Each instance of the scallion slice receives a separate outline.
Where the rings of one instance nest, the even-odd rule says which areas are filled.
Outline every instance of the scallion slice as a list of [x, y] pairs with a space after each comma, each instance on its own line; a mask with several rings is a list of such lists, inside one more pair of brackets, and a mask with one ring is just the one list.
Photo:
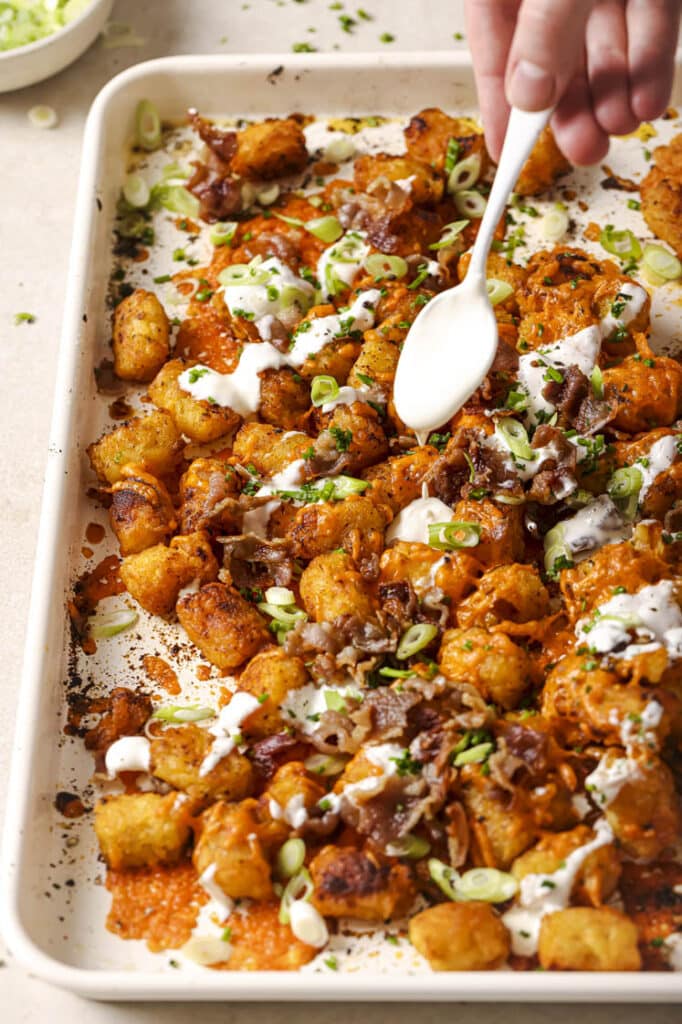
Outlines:
[[478, 219], [483, 217], [487, 205], [487, 201], [479, 192], [471, 190], [463, 190], [458, 192], [454, 196], [454, 203], [459, 213], [470, 218]]
[[438, 629], [434, 624], [426, 623], [418, 623], [411, 626], [404, 632], [398, 645], [396, 652], [396, 657], [400, 660], [404, 660], [412, 656], [429, 645], [438, 634]]
[[313, 378], [311, 385], [311, 399], [312, 403], [316, 408], [334, 400], [338, 397], [340, 389], [335, 378], [329, 375], [318, 375]]
[[181, 184], [171, 184], [167, 182], [161, 182], [153, 187], [151, 191], [151, 199], [153, 204], [158, 205], [170, 212], [179, 214], [188, 217], [196, 217], [199, 212], [199, 200], [193, 195]]
[[142, 176], [134, 173], [126, 177], [122, 190], [124, 199], [131, 207], [138, 208], [142, 208], [146, 207], [150, 200], [151, 194], [151, 190]]
[[103, 639], [110, 638], [134, 626], [138, 620], [138, 613], [132, 609], [124, 608], [108, 612], [99, 612], [89, 620], [89, 631], [91, 636], [97, 639]]
[[288, 924], [290, 920], [290, 912], [291, 904], [297, 900], [309, 900], [314, 890], [312, 879], [307, 869], [303, 867], [292, 877], [291, 877], [285, 888], [281, 898], [279, 914], [279, 921], [283, 924]]
[[420, 859], [428, 854], [431, 848], [430, 843], [424, 838], [409, 834], [386, 846], [385, 851], [389, 856], [402, 857], [413, 859]]
[[152, 715], [153, 719], [174, 723], [195, 722], [210, 719], [216, 716], [216, 712], [212, 708], [198, 705], [181, 706], [177, 705], [161, 706], [155, 710]]
[[435, 858], [430, 858], [428, 862], [429, 875], [434, 882], [449, 899], [456, 900], [457, 898], [454, 887], [455, 883], [459, 877], [458, 873], [451, 867], [440, 860]]
[[216, 222], [212, 227], [209, 233], [209, 237], [211, 244], [217, 247], [231, 243], [238, 227], [238, 222]]
[[481, 170], [481, 157], [479, 153], [474, 153], [455, 164], [448, 177], [447, 190], [450, 194], [454, 194], [470, 190], [479, 178]]
[[476, 547], [480, 543], [481, 527], [478, 523], [463, 521], [454, 521], [429, 524], [428, 529], [428, 544], [435, 549], [445, 551]]
[[27, 115], [30, 122], [33, 127], [43, 129], [53, 129], [58, 123], [58, 117], [56, 111], [49, 105], [36, 105], [30, 108]]
[[334, 488], [332, 496], [332, 500], [342, 500], [350, 495], [363, 493], [369, 486], [371, 482], [344, 475], [339, 475], [333, 479]]
[[347, 763], [347, 759], [332, 755], [316, 753], [309, 756], [304, 763], [306, 770], [313, 774], [323, 776], [328, 776], [340, 774], [344, 769]]
[[327, 215], [319, 218], [315, 218], [307, 222], [303, 225], [307, 231], [325, 243], [332, 243], [338, 240], [343, 234], [343, 227], [336, 216]]
[[607, 492], [613, 500], [628, 498], [639, 493], [642, 485], [643, 479], [641, 471], [634, 466], [620, 468], [613, 473], [607, 485]]
[[611, 225], [607, 225], [600, 233], [599, 242], [605, 250], [623, 260], [639, 260], [642, 255], [642, 248], [637, 238], [630, 229], [617, 230]]
[[264, 595], [266, 603], [277, 606], [291, 606], [295, 604], [295, 595], [290, 589], [279, 586], [274, 586], [267, 589]]
[[563, 204], [557, 203], [544, 216], [541, 221], [540, 228], [543, 239], [553, 242], [558, 242], [563, 238], [568, 230], [570, 221], [566, 208]]
[[304, 840], [300, 838], [291, 838], [284, 843], [277, 853], [275, 865], [277, 872], [280, 877], [289, 879], [297, 875], [303, 866], [306, 853], [306, 848]]
[[269, 281], [270, 275], [264, 270], [260, 269], [260, 259], [258, 263], [254, 260], [247, 264], [234, 264], [229, 266], [222, 270], [218, 276], [218, 280], [223, 286], [228, 287], [241, 286], [245, 285], [252, 286], [262, 285]]
[[465, 228], [471, 222], [467, 219], [458, 221], [452, 222], [444, 226], [441, 237], [438, 242], [434, 243], [428, 247], [432, 250], [439, 250], [451, 247]]
[[511, 417], [504, 417], [497, 422], [495, 430], [505, 445], [516, 458], [529, 462], [535, 458], [535, 453], [531, 447], [525, 427], [518, 421]]
[[285, 607], [264, 602], [260, 602], [257, 606], [259, 610], [268, 615], [277, 622], [282, 624], [288, 628], [293, 628], [297, 622], [307, 620], [307, 614], [302, 610], [293, 605]]
[[483, 742], [460, 752], [455, 757], [453, 763], [455, 767], [460, 767], [469, 764], [483, 763], [494, 748], [492, 742]]
[[457, 878], [454, 885], [455, 898], [461, 901], [482, 901], [492, 903], [501, 903], [512, 898], [518, 890], [518, 883], [512, 875], [494, 868], [481, 867], [469, 870]]
[[491, 305], [495, 306], [504, 301], [513, 293], [513, 288], [509, 283], [498, 279], [491, 278], [486, 281], [488, 295]]
[[156, 107], [150, 100], [143, 100], [138, 103], [135, 114], [135, 136], [136, 144], [146, 151], [152, 151], [158, 149], [161, 144], [161, 119]]
[[598, 399], [602, 399], [604, 395], [603, 374], [599, 366], [595, 366], [590, 376], [590, 379], [593, 391], [595, 395]]
[[551, 575], [555, 574], [557, 564], [570, 563], [572, 553], [568, 547], [565, 540], [563, 523], [559, 523], [547, 532], [544, 539], [544, 566], [547, 573]]
[[344, 134], [339, 137], [332, 139], [325, 148], [323, 152], [323, 156], [326, 161], [337, 163], [341, 163], [352, 158], [355, 154], [356, 150], [356, 146], [350, 136]]
[[343, 713], [347, 711], [347, 706], [344, 697], [336, 691], [332, 690], [324, 690], [324, 696], [325, 704], [328, 710]]
[[269, 206], [280, 196], [280, 187], [277, 183], [273, 183], [258, 190], [256, 194], [256, 199], [261, 206]]
[[654, 274], [666, 281], [676, 280], [682, 276], [682, 262], [672, 253], [661, 245], [653, 244], [647, 244], [644, 249], [643, 260], [644, 266]]
[[380, 280], [387, 277], [398, 278], [404, 277], [408, 271], [408, 265], [402, 257], [375, 253], [368, 256], [364, 262], [365, 269], [373, 276], [375, 280]]

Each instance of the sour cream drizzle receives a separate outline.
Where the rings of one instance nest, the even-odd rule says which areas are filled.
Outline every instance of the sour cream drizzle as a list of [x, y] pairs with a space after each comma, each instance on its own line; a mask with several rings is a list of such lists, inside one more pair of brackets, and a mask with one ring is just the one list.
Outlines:
[[577, 644], [586, 644], [595, 654], [610, 654], [620, 658], [630, 658], [665, 647], [671, 661], [682, 657], [682, 614], [675, 598], [673, 583], [669, 580], [663, 580], [658, 583], [644, 587], [635, 594], [617, 594], [598, 608], [592, 617], [580, 619], [576, 627]]
[[674, 435], [667, 435], [654, 442], [646, 456], [644, 462], [637, 460], [633, 465], [642, 475], [642, 483], [639, 494], [640, 505], [659, 475], [669, 469], [678, 457], [678, 450], [677, 445], [678, 437]]
[[[223, 288], [225, 302], [232, 315], [248, 314], [248, 319], [254, 320], [262, 337], [271, 336], [272, 319], [276, 317], [285, 327], [290, 329], [296, 324], [305, 310], [312, 302], [314, 295], [314, 288], [310, 283], [296, 276], [284, 262], [276, 257], [269, 257], [255, 268], [258, 282], [261, 275], [267, 274], [268, 278], [266, 283], [250, 283], [248, 278], [242, 283], [227, 286]], [[287, 302], [286, 295], [300, 293], [301, 303]], [[260, 321], [264, 321], [261, 329]]]
[[441, 522], [451, 522], [454, 518], [454, 513], [452, 509], [438, 498], [429, 496], [424, 484], [422, 496], [403, 508], [390, 525], [386, 533], [386, 545], [395, 541], [416, 542], [428, 544], [429, 538], [429, 525]]
[[222, 708], [216, 722], [209, 728], [209, 732], [215, 737], [211, 749], [202, 762], [199, 771], [200, 777], [204, 777], [212, 771], [222, 759], [228, 756], [241, 741], [240, 728], [243, 723], [259, 706], [258, 699], [249, 693], [242, 691], [237, 691], [232, 697], [229, 704]]
[[374, 307], [380, 296], [380, 290], [369, 289], [358, 296], [346, 312], [304, 321], [308, 328], [295, 331], [290, 352], [282, 353], [268, 342], [246, 344], [236, 368], [231, 374], [221, 374], [201, 364], [185, 370], [178, 378], [178, 386], [197, 400], [204, 400], [221, 407], [229, 407], [242, 416], [254, 414], [260, 406], [261, 382], [260, 374], [269, 369], [279, 369], [286, 366], [298, 368], [312, 355], [317, 353], [335, 338], [344, 337], [353, 332], [367, 330], [374, 322]]
[[513, 954], [531, 956], [537, 951], [540, 928], [543, 917], [565, 908], [568, 904], [576, 878], [587, 857], [596, 850], [612, 842], [614, 834], [605, 819], [599, 819], [594, 826], [595, 836], [591, 841], [575, 850], [566, 858], [563, 867], [550, 874], [528, 874], [521, 880], [518, 904], [502, 915], [502, 920], [511, 933]]
[[134, 771], [141, 771], [148, 772], [150, 767], [150, 742], [145, 736], [130, 736], [117, 739], [108, 749], [105, 756], [105, 764], [108, 777], [113, 780], [119, 772]]

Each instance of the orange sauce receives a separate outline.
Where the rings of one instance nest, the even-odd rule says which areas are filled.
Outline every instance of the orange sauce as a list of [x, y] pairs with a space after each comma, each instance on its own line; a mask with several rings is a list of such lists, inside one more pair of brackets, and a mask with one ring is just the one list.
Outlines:
[[90, 522], [86, 528], [85, 536], [87, 541], [92, 544], [98, 544], [105, 538], [105, 527], [98, 523]]
[[198, 680], [202, 681], [206, 681], [210, 678], [211, 672], [211, 668], [207, 665], [199, 665], [196, 670], [196, 676]]
[[91, 558], [94, 553], [92, 549], [88, 547], [84, 546], [81, 549], [82, 556], [87, 559]]
[[107, 872], [106, 887], [112, 894], [112, 902], [106, 925], [108, 930], [124, 939], [145, 940], [151, 952], [180, 947], [188, 940], [195, 925], [200, 907], [209, 899], [198, 883], [196, 872], [190, 863], [185, 862], [176, 866]]
[[195, 221], [187, 217], [179, 217], [174, 221], [175, 225], [178, 230], [182, 230], [192, 234], [200, 234], [200, 227]]
[[94, 639], [88, 636], [88, 617], [94, 610], [101, 599], [123, 593], [125, 588], [118, 574], [120, 559], [115, 555], [108, 555], [91, 570], [83, 574], [74, 585], [73, 598], [68, 601], [68, 610], [75, 632], [79, 637], [83, 651], [87, 654], [93, 654], [97, 649]]
[[173, 669], [164, 659], [153, 655], [145, 655], [143, 659], [143, 664], [144, 670], [148, 678], [153, 681], [167, 693], [171, 695], [180, 695], [181, 689], [176, 672]]
[[230, 944], [232, 949], [229, 961], [223, 966], [229, 970], [295, 970], [311, 960], [316, 954], [317, 950], [294, 937], [288, 925], [282, 925], [278, 920], [279, 907], [276, 903], [252, 902], [245, 913], [234, 913], [226, 923], [231, 933]]

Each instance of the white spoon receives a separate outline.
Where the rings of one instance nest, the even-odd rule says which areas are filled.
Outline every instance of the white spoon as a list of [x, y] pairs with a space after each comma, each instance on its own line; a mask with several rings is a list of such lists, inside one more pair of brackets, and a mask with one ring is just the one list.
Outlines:
[[520, 173], [539, 135], [548, 122], [553, 110], [528, 112], [512, 108], [500, 161], [472, 253], [467, 275], [460, 284], [439, 294], [424, 307], [410, 328], [399, 360], [394, 386], [394, 401], [399, 418], [416, 432], [419, 442], [424, 444], [429, 432], [447, 422], [482, 384], [493, 362], [498, 342], [497, 324], [486, 288], [486, 262], [496, 227]]

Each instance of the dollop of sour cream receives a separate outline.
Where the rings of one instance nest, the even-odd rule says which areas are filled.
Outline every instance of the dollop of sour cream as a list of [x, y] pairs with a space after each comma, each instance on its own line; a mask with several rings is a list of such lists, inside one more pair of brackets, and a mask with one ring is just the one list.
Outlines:
[[108, 777], [113, 780], [119, 772], [139, 771], [148, 772], [150, 768], [150, 742], [145, 736], [131, 736], [118, 739], [108, 748], [105, 757], [105, 765]]
[[671, 580], [663, 580], [656, 584], [645, 586], [635, 594], [617, 594], [598, 608], [590, 618], [583, 618], [577, 623], [576, 632], [578, 644], [586, 644], [594, 654], [608, 654], [627, 659], [665, 647], [671, 661], [682, 657], [682, 614], [675, 598], [674, 586]]
[[[255, 268], [254, 283], [250, 282], [248, 277], [242, 282], [223, 287], [224, 300], [231, 313], [236, 316], [245, 314], [259, 326], [260, 321], [264, 320], [262, 335], [271, 330], [272, 318], [276, 317], [287, 328], [292, 328], [312, 302], [315, 290], [311, 284], [295, 275], [285, 262], [276, 257], [269, 257]], [[289, 301], [287, 297], [300, 295], [299, 303]]]
[[580, 561], [605, 544], [618, 542], [628, 538], [632, 532], [632, 525], [625, 520], [608, 495], [601, 495], [572, 516], [561, 523], [563, 541], [573, 561]]
[[243, 691], [237, 691], [232, 697], [228, 705], [222, 708], [216, 722], [208, 730], [215, 738], [208, 753], [201, 763], [199, 773], [200, 777], [204, 777], [208, 774], [241, 743], [240, 727], [243, 723], [259, 706], [258, 699], [251, 694]]
[[562, 867], [550, 874], [531, 873], [521, 879], [518, 903], [502, 916], [502, 920], [512, 934], [512, 950], [516, 955], [530, 956], [536, 953], [541, 923], [544, 916], [563, 909], [567, 906], [578, 874], [586, 859], [591, 853], [613, 841], [613, 833], [606, 819], [599, 819], [594, 826], [595, 836], [591, 841], [575, 850], [566, 857]]
[[429, 540], [429, 526], [437, 523], [450, 522], [454, 520], [454, 513], [452, 509], [438, 498], [428, 496], [425, 485], [421, 497], [414, 500], [397, 514], [386, 532], [386, 544], [399, 541], [428, 544]]

